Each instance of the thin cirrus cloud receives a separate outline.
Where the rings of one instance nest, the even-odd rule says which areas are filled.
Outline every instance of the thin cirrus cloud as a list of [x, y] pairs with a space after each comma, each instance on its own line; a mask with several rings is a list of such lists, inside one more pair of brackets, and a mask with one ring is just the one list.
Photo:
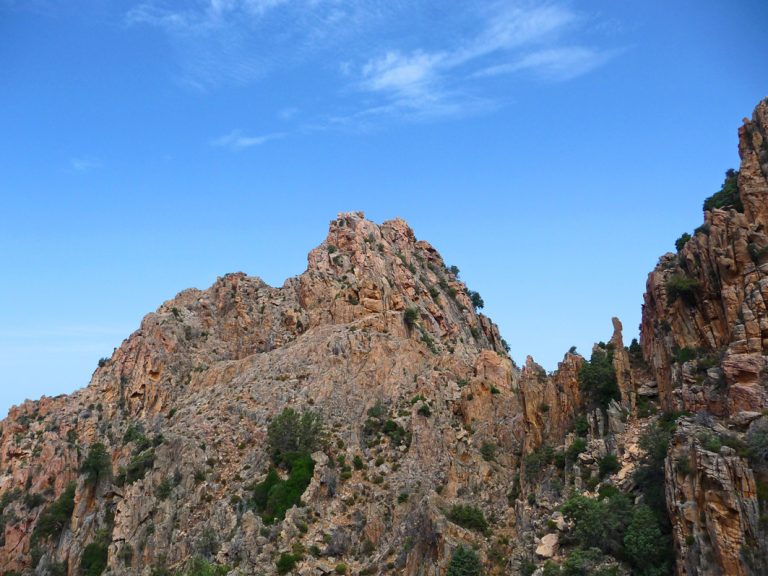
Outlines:
[[576, 46], [542, 50], [525, 55], [516, 61], [488, 67], [477, 72], [476, 77], [486, 77], [510, 74], [521, 71], [531, 70], [537, 73], [540, 77], [555, 80], [567, 80], [585, 74], [607, 62], [615, 53], [610, 51], [600, 52], [592, 49]]
[[227, 148], [233, 150], [241, 150], [252, 147], [261, 145], [272, 140], [283, 138], [286, 134], [282, 133], [276, 133], [257, 136], [249, 136], [245, 135], [239, 130], [234, 130], [227, 134], [211, 141], [211, 146]]
[[74, 171], [78, 173], [85, 173], [90, 172], [95, 169], [101, 167], [101, 162], [97, 159], [89, 157], [79, 157], [77, 158], [72, 158], [70, 161], [70, 168]]
[[[182, 82], [202, 90], [219, 89], [229, 84], [245, 85], [260, 82], [274, 72], [303, 74], [309, 64], [320, 85], [333, 87], [320, 95], [320, 103], [337, 114], [315, 123], [317, 127], [354, 123], [379, 117], [440, 118], [491, 111], [504, 103], [510, 90], [498, 89], [498, 78], [514, 79], [523, 74], [546, 81], [568, 81], [597, 69], [619, 52], [602, 46], [597, 18], [575, 11], [571, 4], [559, 0], [525, 1], [490, 1], [455, 5], [437, 13], [434, 0], [415, 0], [407, 3], [369, 0], [211, 0], [187, 5], [150, 0], [132, 9], [127, 16], [128, 25], [157, 27], [173, 40]], [[217, 145], [240, 149], [264, 143], [274, 137], [249, 137], [234, 133], [217, 140]]]
[[582, 24], [584, 19], [563, 5], [548, 4], [537, 8], [522, 9], [517, 7], [505, 8], [488, 13], [484, 27], [476, 36], [464, 38], [464, 44], [449, 50], [430, 52], [419, 50], [408, 53], [393, 50], [362, 65], [360, 89], [385, 95], [393, 104], [402, 109], [428, 113], [436, 109], [463, 110], [470, 101], [466, 94], [483, 91], [482, 80], [489, 77], [507, 75], [528, 71], [542, 78], [558, 81], [568, 80], [589, 72], [608, 61], [612, 52], [578, 45], [560, 46], [562, 37]]

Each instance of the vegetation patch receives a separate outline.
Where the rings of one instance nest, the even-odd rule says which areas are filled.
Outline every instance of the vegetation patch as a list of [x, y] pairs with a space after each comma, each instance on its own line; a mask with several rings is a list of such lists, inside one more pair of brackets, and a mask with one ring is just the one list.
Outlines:
[[670, 303], [674, 302], [679, 299], [689, 305], [694, 305], [696, 301], [696, 293], [700, 285], [698, 280], [689, 277], [682, 274], [675, 274], [668, 279], [666, 285], [667, 293]]
[[705, 200], [703, 206], [704, 211], [709, 211], [715, 209], [725, 209], [732, 208], [739, 212], [744, 212], [743, 204], [740, 195], [738, 184], [738, 178], [739, 172], [733, 169], [728, 169], [725, 174], [725, 178], [720, 190], [716, 193]]
[[477, 555], [472, 549], [459, 546], [453, 552], [447, 572], [447, 576], [480, 576], [483, 572], [482, 565]]
[[475, 530], [486, 535], [489, 527], [488, 523], [482, 511], [477, 506], [458, 504], [451, 507], [446, 516], [451, 522], [468, 529]]
[[526, 456], [524, 461], [525, 465], [525, 474], [526, 478], [529, 483], [536, 481], [540, 476], [546, 466], [552, 463], [555, 457], [555, 453], [552, 446], [544, 445]]
[[74, 504], [76, 485], [71, 482], [58, 499], [54, 502], [40, 514], [35, 528], [32, 535], [32, 541], [34, 545], [38, 542], [61, 534], [65, 527], [69, 524], [74, 508]]
[[97, 486], [102, 479], [107, 478], [111, 475], [111, 458], [104, 444], [99, 442], [92, 445], [89, 450], [88, 454], [81, 467], [81, 471], [86, 477], [86, 481], [90, 486]]
[[580, 389], [587, 397], [593, 406], [607, 408], [611, 400], [620, 400], [620, 394], [615, 373], [612, 362], [614, 352], [608, 348], [596, 347], [592, 354], [589, 362], [584, 362], [578, 376]]
[[[319, 415], [309, 411], [300, 415], [290, 408], [285, 408], [270, 424], [268, 430], [268, 446], [274, 466], [270, 468], [265, 479], [252, 487], [251, 505], [259, 512], [265, 522], [270, 523], [284, 519], [286, 511], [295, 505], [300, 505], [302, 495], [311, 481], [314, 470], [314, 463], [310, 455], [318, 446], [322, 437], [322, 420]], [[278, 466], [287, 471], [288, 479], [282, 479], [276, 470]]]

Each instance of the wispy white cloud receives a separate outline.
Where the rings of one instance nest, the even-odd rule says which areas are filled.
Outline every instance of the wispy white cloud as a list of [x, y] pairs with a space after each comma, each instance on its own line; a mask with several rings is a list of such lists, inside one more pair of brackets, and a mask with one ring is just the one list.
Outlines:
[[522, 55], [518, 60], [485, 68], [476, 73], [475, 77], [485, 77], [503, 75], [528, 70], [532, 71], [542, 77], [557, 81], [571, 79], [584, 74], [600, 66], [613, 56], [613, 52], [608, 51], [602, 52], [593, 49], [578, 47], [569, 47], [545, 49]]
[[281, 109], [278, 113], [278, 117], [283, 120], [291, 120], [299, 114], [300, 110], [295, 107], [286, 107]]
[[[363, 64], [359, 69], [360, 82], [358, 86], [363, 90], [383, 95], [390, 103], [389, 111], [404, 112], [429, 109], [447, 114], [464, 114], [477, 110], [478, 97], [472, 94], [483, 90], [477, 83], [488, 76], [510, 75], [527, 69], [551, 80], [564, 81], [584, 74], [608, 61], [611, 53], [578, 45], [561, 46], [561, 38], [571, 29], [575, 28], [583, 18], [563, 4], [551, 3], [525, 8], [511, 4], [497, 4], [483, 12], [479, 31], [464, 38], [453, 49], [428, 52], [419, 49], [409, 53], [390, 51]], [[493, 100], [480, 98], [486, 107], [492, 107]]]
[[101, 162], [97, 159], [89, 157], [80, 157], [78, 158], [72, 158], [70, 161], [70, 168], [76, 172], [83, 173], [89, 172], [101, 166]]
[[[313, 79], [325, 74], [324, 85], [335, 85], [338, 92], [325, 94], [327, 109], [335, 109], [327, 124], [337, 125], [386, 116], [429, 118], [465, 115], [495, 109], [507, 99], [506, 93], [493, 92], [489, 78], [527, 73], [551, 81], [567, 81], [587, 73], [607, 62], [614, 53], [587, 40], [596, 36], [597, 19], [579, 12], [568, 0], [489, 0], [446, 7], [436, 16], [434, 1], [422, 0], [383, 2], [379, 0], [202, 0], [187, 4], [161, 0], [146, 0], [127, 13], [128, 25], [153, 27], [168, 33], [180, 64], [180, 82], [205, 92], [229, 83], [244, 85], [264, 80], [272, 73], [286, 74], [311, 62]], [[237, 149], [261, 144], [272, 137], [250, 137], [230, 133], [218, 145]], [[294, 117], [292, 107], [276, 113], [284, 121]]]
[[240, 150], [251, 147], [261, 145], [269, 141], [279, 139], [285, 137], [285, 133], [277, 133], [255, 136], [251, 136], [243, 135], [240, 130], [234, 130], [223, 136], [217, 138], [211, 141], [211, 145], [218, 147], [225, 147], [234, 150]]

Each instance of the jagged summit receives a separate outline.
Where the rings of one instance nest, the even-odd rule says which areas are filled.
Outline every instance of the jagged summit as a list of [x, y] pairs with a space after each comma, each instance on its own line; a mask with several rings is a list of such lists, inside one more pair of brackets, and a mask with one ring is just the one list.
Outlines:
[[[475, 309], [472, 294], [430, 244], [418, 240], [403, 219], [377, 225], [358, 213], [347, 213], [332, 221], [325, 241], [309, 253], [307, 270], [276, 288], [242, 273], [227, 274], [206, 290], [186, 289], [144, 318], [140, 327], [97, 369], [89, 386], [72, 395], [26, 403], [12, 410], [2, 430], [0, 494], [18, 485], [43, 496], [40, 506], [62, 495], [72, 480], [76, 482], [73, 522], [65, 542], [38, 542], [33, 529], [41, 506], [17, 514], [19, 522], [7, 522], [4, 546], [0, 548], [0, 570], [29, 570], [33, 564], [48, 570], [64, 561], [73, 573], [97, 530], [110, 529], [109, 559], [114, 573], [135, 573], [160, 561], [179, 568], [195, 553], [195, 543], [213, 527], [225, 562], [249, 567], [247, 573], [274, 565], [275, 545], [257, 544], [265, 526], [249, 507], [232, 503], [249, 501], [249, 487], [266, 473], [266, 424], [285, 407], [319, 412], [332, 432], [330, 457], [363, 457], [371, 476], [338, 489], [348, 496], [331, 498], [326, 485], [334, 474], [327, 458], [317, 457], [315, 479], [303, 498], [327, 515], [321, 526], [334, 534], [349, 522], [342, 517], [347, 498], [363, 488], [371, 505], [359, 522], [369, 526], [366, 533], [343, 537], [355, 546], [382, 546], [380, 556], [431, 515], [425, 511], [437, 485], [443, 485], [443, 494], [455, 496], [477, 471], [456, 461], [458, 446], [468, 461], [481, 460], [465, 427], [477, 438], [496, 438], [509, 454], [520, 444], [521, 432], [501, 432], [510, 416], [521, 412], [514, 387], [518, 376], [494, 324]], [[94, 489], [85, 483], [79, 471], [85, 453], [95, 444], [105, 444], [111, 458], [112, 479]], [[365, 425], [367, 412], [380, 404], [388, 425], [408, 436], [408, 445], [372, 439]], [[413, 502], [395, 522], [401, 528], [381, 525], [381, 516], [392, 512], [375, 504], [379, 499], [395, 502], [398, 491], [413, 493]], [[152, 494], [169, 477], [175, 478], [174, 506]], [[151, 449], [129, 442], [135, 428], [160, 439]], [[496, 500], [506, 503], [504, 474], [493, 489]], [[127, 545], [133, 547], [130, 567], [119, 559]], [[369, 482], [379, 476], [389, 478], [383, 487]]]

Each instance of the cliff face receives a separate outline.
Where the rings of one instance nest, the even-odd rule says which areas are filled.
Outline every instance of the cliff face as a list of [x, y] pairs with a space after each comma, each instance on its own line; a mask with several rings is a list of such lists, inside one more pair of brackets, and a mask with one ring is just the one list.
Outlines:
[[[648, 278], [641, 329], [641, 339], [646, 357], [650, 359], [659, 385], [661, 398], [666, 407], [696, 411], [703, 408], [719, 416], [730, 416], [765, 404], [766, 394], [760, 378], [764, 368], [763, 355], [768, 348], [768, 315], [765, 310], [768, 299], [768, 229], [768, 144], [768, 106], [764, 101], [756, 109], [752, 120], [746, 120], [739, 132], [739, 149], [742, 162], [737, 178], [739, 195], [743, 204], [743, 212], [730, 208], [708, 210], [705, 214], [705, 222], [676, 254], [665, 254]], [[672, 368], [683, 349], [714, 356], [709, 364], [722, 366], [724, 393], [713, 390], [717, 382], [697, 383], [686, 382], [681, 371]]]
[[[519, 372], [507, 356], [495, 325], [475, 310], [469, 291], [429, 244], [418, 240], [401, 219], [376, 225], [357, 213], [341, 215], [331, 223], [327, 240], [309, 254], [307, 271], [276, 289], [243, 274], [227, 274], [206, 291], [186, 290], [159, 308], [95, 372], [90, 386], [68, 397], [47, 398], [12, 409], [0, 435], [0, 494], [4, 494], [0, 571], [79, 572], [88, 544], [107, 540], [110, 573], [137, 574], [157, 566], [177, 568], [196, 555], [237, 568], [246, 574], [274, 571], [276, 557], [297, 547], [321, 551], [303, 560], [305, 568], [330, 571], [342, 560], [356, 571], [391, 565], [409, 574], [425, 574], [444, 566], [457, 541], [483, 545], [483, 537], [445, 520], [447, 504], [470, 502], [497, 519], [500, 534], [516, 534], [507, 497], [525, 438], [535, 428], [525, 423]], [[253, 484], [264, 478], [270, 463], [265, 442], [267, 423], [285, 407], [321, 413], [327, 433], [326, 449], [316, 453], [313, 479], [303, 496], [304, 507], [292, 509], [278, 526], [266, 525], [248, 504]], [[75, 486], [74, 511], [48, 538], [34, 532], [72, 482]], [[93, 484], [82, 471], [83, 462], [97, 442], [105, 445], [112, 473]], [[407, 444], [365, 427], [372, 407], [408, 437]], [[558, 427], [570, 416], [552, 397], [553, 409], [563, 412]], [[338, 465], [361, 459], [353, 471]], [[484, 445], [496, 455], [480, 454]]]
[[[585, 535], [562, 502], [571, 494], [584, 494], [596, 502], [606, 494], [625, 493], [625, 515], [643, 517], [643, 502], [657, 489], [666, 496], [678, 574], [768, 574], [766, 534], [768, 427], [765, 365], [768, 342], [768, 139], [768, 102], [763, 102], [740, 131], [741, 170], [731, 178], [731, 209], [713, 207], [705, 213], [705, 225], [674, 254], [664, 255], [648, 280], [639, 345], [625, 346], [618, 318], [608, 344], [596, 345], [590, 362], [572, 350], [550, 375], [529, 357], [521, 370], [510, 360], [496, 326], [476, 309], [481, 303], [428, 242], [420, 241], [402, 219], [377, 225], [358, 213], [341, 214], [331, 222], [326, 240], [309, 254], [307, 270], [277, 289], [242, 273], [226, 275], [206, 290], [186, 290], [144, 318], [139, 329], [96, 369], [89, 386], [71, 395], [28, 402], [12, 410], [0, 429], [0, 573], [149, 575], [238, 574], [272, 574], [289, 570], [308, 575], [336, 573], [442, 575], [460, 545], [474, 550], [489, 574], [543, 572], [544, 561], [581, 562], [626, 575], [645, 560], [621, 549], [629, 518], [589, 546], [603, 549], [599, 558], [573, 548]], [[323, 417], [300, 501], [275, 523], [259, 512], [258, 493], [273, 464], [268, 429], [286, 408]], [[647, 435], [676, 420], [676, 427], [656, 469], [649, 468]], [[193, 558], [206, 563], [207, 571], [190, 569]], [[281, 468], [277, 477], [291, 483], [289, 471]], [[669, 413], [656, 416], [657, 403]]]
[[[676, 253], [664, 255], [648, 278], [641, 329], [642, 348], [655, 376], [664, 408], [690, 414], [674, 438], [667, 464], [667, 496], [679, 555], [678, 574], [765, 574], [767, 551], [764, 522], [759, 522], [760, 510], [757, 487], [766, 481], [764, 456], [753, 437], [766, 425], [763, 413], [768, 405], [768, 375], [765, 368], [768, 349], [768, 165], [768, 101], [762, 101], [739, 131], [740, 170], [728, 178], [737, 183], [738, 198], [729, 205], [705, 211], [705, 222]], [[684, 460], [681, 473], [673, 463]]]

